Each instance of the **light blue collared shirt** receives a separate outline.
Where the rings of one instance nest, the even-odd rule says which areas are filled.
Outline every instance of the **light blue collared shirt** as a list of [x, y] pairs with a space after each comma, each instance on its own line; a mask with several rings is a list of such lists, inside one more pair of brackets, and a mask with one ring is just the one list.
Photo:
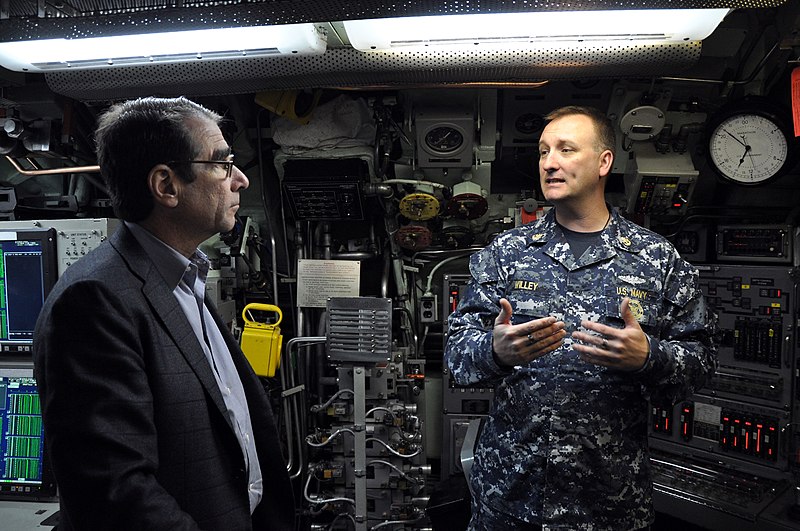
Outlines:
[[204, 303], [205, 285], [209, 264], [207, 257], [198, 248], [189, 260], [136, 223], [124, 222], [151, 259], [173, 293], [192, 327], [211, 367], [244, 456], [245, 463], [249, 476], [248, 486], [251, 515], [261, 499], [263, 494], [263, 480], [254, 441], [249, 409], [242, 384], [222, 334]]

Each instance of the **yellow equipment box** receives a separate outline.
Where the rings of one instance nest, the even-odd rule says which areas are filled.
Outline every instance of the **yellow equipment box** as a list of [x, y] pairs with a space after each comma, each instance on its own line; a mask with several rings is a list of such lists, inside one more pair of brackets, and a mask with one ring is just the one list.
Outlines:
[[[241, 348], [257, 375], [274, 378], [276, 370], [280, 365], [280, 361], [282, 342], [282, 337], [279, 325], [282, 320], [282, 312], [277, 306], [259, 303], [250, 303], [243, 308], [242, 316], [245, 324], [241, 339]], [[275, 312], [278, 317], [276, 323], [270, 324], [255, 321], [252, 317], [251, 311]]]

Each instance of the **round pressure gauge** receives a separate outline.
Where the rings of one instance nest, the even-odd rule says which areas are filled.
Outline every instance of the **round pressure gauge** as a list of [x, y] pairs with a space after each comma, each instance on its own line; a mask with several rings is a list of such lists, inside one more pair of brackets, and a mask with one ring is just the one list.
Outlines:
[[428, 149], [432, 152], [445, 154], [457, 151], [464, 144], [464, 138], [461, 132], [457, 129], [450, 126], [443, 125], [432, 128], [425, 134], [424, 141]]
[[544, 120], [541, 115], [534, 113], [526, 113], [516, 117], [514, 124], [514, 128], [520, 133], [527, 135], [535, 133], [540, 130], [541, 130], [544, 124]]
[[756, 185], [761, 184], [790, 170], [794, 144], [793, 132], [779, 110], [761, 99], [748, 98], [738, 104], [720, 113], [712, 122], [708, 142], [708, 149], [711, 165], [722, 177], [737, 184], [748, 185]]

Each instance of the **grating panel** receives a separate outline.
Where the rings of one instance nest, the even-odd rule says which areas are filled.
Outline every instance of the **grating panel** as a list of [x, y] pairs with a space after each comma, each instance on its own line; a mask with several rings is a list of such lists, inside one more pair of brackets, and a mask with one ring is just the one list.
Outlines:
[[627, 77], [677, 74], [694, 64], [700, 56], [701, 42], [690, 42], [665, 45], [643, 44], [631, 49], [621, 46], [581, 47], [525, 52], [503, 51], [480, 51], [438, 53], [434, 52], [395, 54], [367, 53], [348, 48], [330, 49], [320, 56], [246, 58], [217, 61], [140, 66], [45, 73], [47, 84], [57, 93], [82, 101], [104, 101], [148, 95], [171, 96], [206, 96], [247, 93], [273, 89], [289, 90], [316, 87], [397, 87], [438, 83], [499, 82], [514, 82], [560, 79]]
[[391, 299], [385, 298], [353, 297], [328, 298], [327, 310], [328, 324], [327, 349], [329, 358], [334, 361], [356, 363], [374, 363], [391, 361]]

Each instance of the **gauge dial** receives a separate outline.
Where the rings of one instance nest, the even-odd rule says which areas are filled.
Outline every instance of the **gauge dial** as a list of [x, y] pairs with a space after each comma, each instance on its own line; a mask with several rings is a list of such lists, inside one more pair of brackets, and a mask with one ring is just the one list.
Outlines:
[[754, 108], [731, 113], [724, 116], [712, 130], [708, 144], [711, 164], [721, 176], [737, 184], [750, 185], [761, 184], [788, 171], [792, 147], [791, 134], [777, 114]]
[[436, 153], [452, 153], [458, 150], [464, 144], [464, 138], [461, 132], [456, 128], [449, 126], [438, 126], [429, 130], [424, 137], [425, 144], [430, 151]]
[[541, 130], [544, 124], [544, 120], [542, 116], [534, 113], [526, 113], [517, 117], [514, 123], [515, 129], [520, 133], [528, 135], [535, 133], [540, 130]]

